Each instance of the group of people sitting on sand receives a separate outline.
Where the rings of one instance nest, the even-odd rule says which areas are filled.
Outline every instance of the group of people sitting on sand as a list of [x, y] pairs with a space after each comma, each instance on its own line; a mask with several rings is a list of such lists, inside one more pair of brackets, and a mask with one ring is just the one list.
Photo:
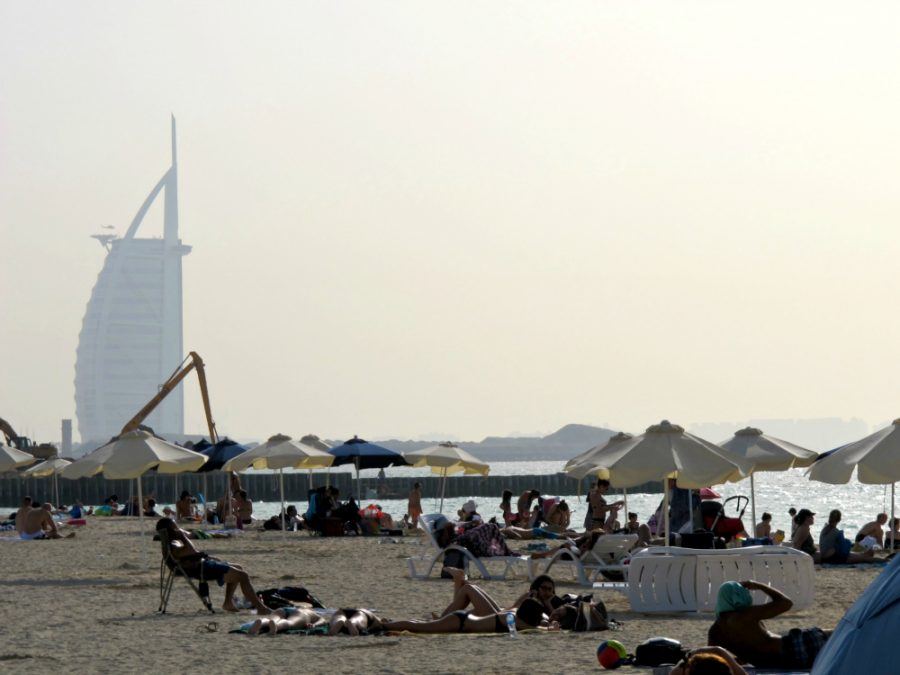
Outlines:
[[879, 513], [874, 520], [862, 526], [853, 540], [848, 539], [838, 526], [843, 518], [840, 510], [836, 509], [830, 511], [827, 524], [823, 526], [819, 534], [818, 547], [816, 546], [811, 530], [816, 514], [808, 509], [802, 508], [793, 515], [793, 521], [790, 545], [794, 548], [801, 550], [813, 557], [815, 562], [829, 564], [852, 564], [871, 561], [875, 556], [875, 551], [891, 547], [891, 533], [896, 541], [900, 541], [900, 532], [897, 532], [898, 519], [893, 520], [893, 531], [885, 532], [884, 527], [888, 520], [887, 514]]
[[16, 531], [21, 539], [25, 540], [44, 539], [56, 539], [61, 537], [53, 516], [55, 510], [51, 503], [35, 504], [30, 496], [24, 496], [17, 511], [9, 518], [14, 521]]

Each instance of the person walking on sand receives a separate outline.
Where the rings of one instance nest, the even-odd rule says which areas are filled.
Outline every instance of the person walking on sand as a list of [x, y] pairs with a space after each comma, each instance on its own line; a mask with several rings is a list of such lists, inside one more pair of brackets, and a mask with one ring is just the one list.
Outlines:
[[419, 518], [422, 514], [421, 497], [421, 486], [419, 482], [415, 482], [409, 493], [407, 514], [412, 527], [417, 527]]

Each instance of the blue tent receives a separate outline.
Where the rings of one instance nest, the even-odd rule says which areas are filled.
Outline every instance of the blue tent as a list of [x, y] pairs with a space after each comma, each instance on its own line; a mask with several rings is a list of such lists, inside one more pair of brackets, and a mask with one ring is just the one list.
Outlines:
[[[360, 489], [359, 469], [382, 468], [390, 466], [405, 466], [409, 464], [402, 454], [366, 441], [355, 436], [339, 446], [331, 448], [328, 452], [336, 457], [333, 466], [352, 464], [356, 467], [357, 483], [357, 493]], [[361, 500], [361, 495], [357, 496]]]
[[812, 670], [813, 675], [826, 675], [842, 673], [866, 672], [871, 674], [898, 672], [897, 657], [891, 647], [900, 631], [900, 556], [897, 556], [887, 567], [867, 588], [846, 613], [817, 657]]

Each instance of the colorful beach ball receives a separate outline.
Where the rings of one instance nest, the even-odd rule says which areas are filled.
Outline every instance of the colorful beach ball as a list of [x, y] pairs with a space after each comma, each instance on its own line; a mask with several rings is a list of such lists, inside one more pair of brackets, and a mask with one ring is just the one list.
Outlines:
[[608, 640], [599, 644], [597, 651], [597, 657], [601, 666], [606, 669], [615, 669], [622, 665], [627, 656], [627, 652], [624, 646], [619, 642], [615, 640]]

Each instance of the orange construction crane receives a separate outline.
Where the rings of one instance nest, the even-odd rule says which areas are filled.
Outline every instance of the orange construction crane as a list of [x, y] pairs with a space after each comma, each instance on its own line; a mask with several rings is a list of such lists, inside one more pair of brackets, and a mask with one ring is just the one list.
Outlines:
[[165, 398], [192, 370], [196, 370], [200, 387], [211, 443], [214, 444], [218, 442], [218, 438], [214, 421], [213, 422], [203, 360], [196, 352], [191, 351], [169, 378], [161, 385], [157, 394], [122, 428], [120, 435], [133, 431], [141, 427], [142, 423]]

